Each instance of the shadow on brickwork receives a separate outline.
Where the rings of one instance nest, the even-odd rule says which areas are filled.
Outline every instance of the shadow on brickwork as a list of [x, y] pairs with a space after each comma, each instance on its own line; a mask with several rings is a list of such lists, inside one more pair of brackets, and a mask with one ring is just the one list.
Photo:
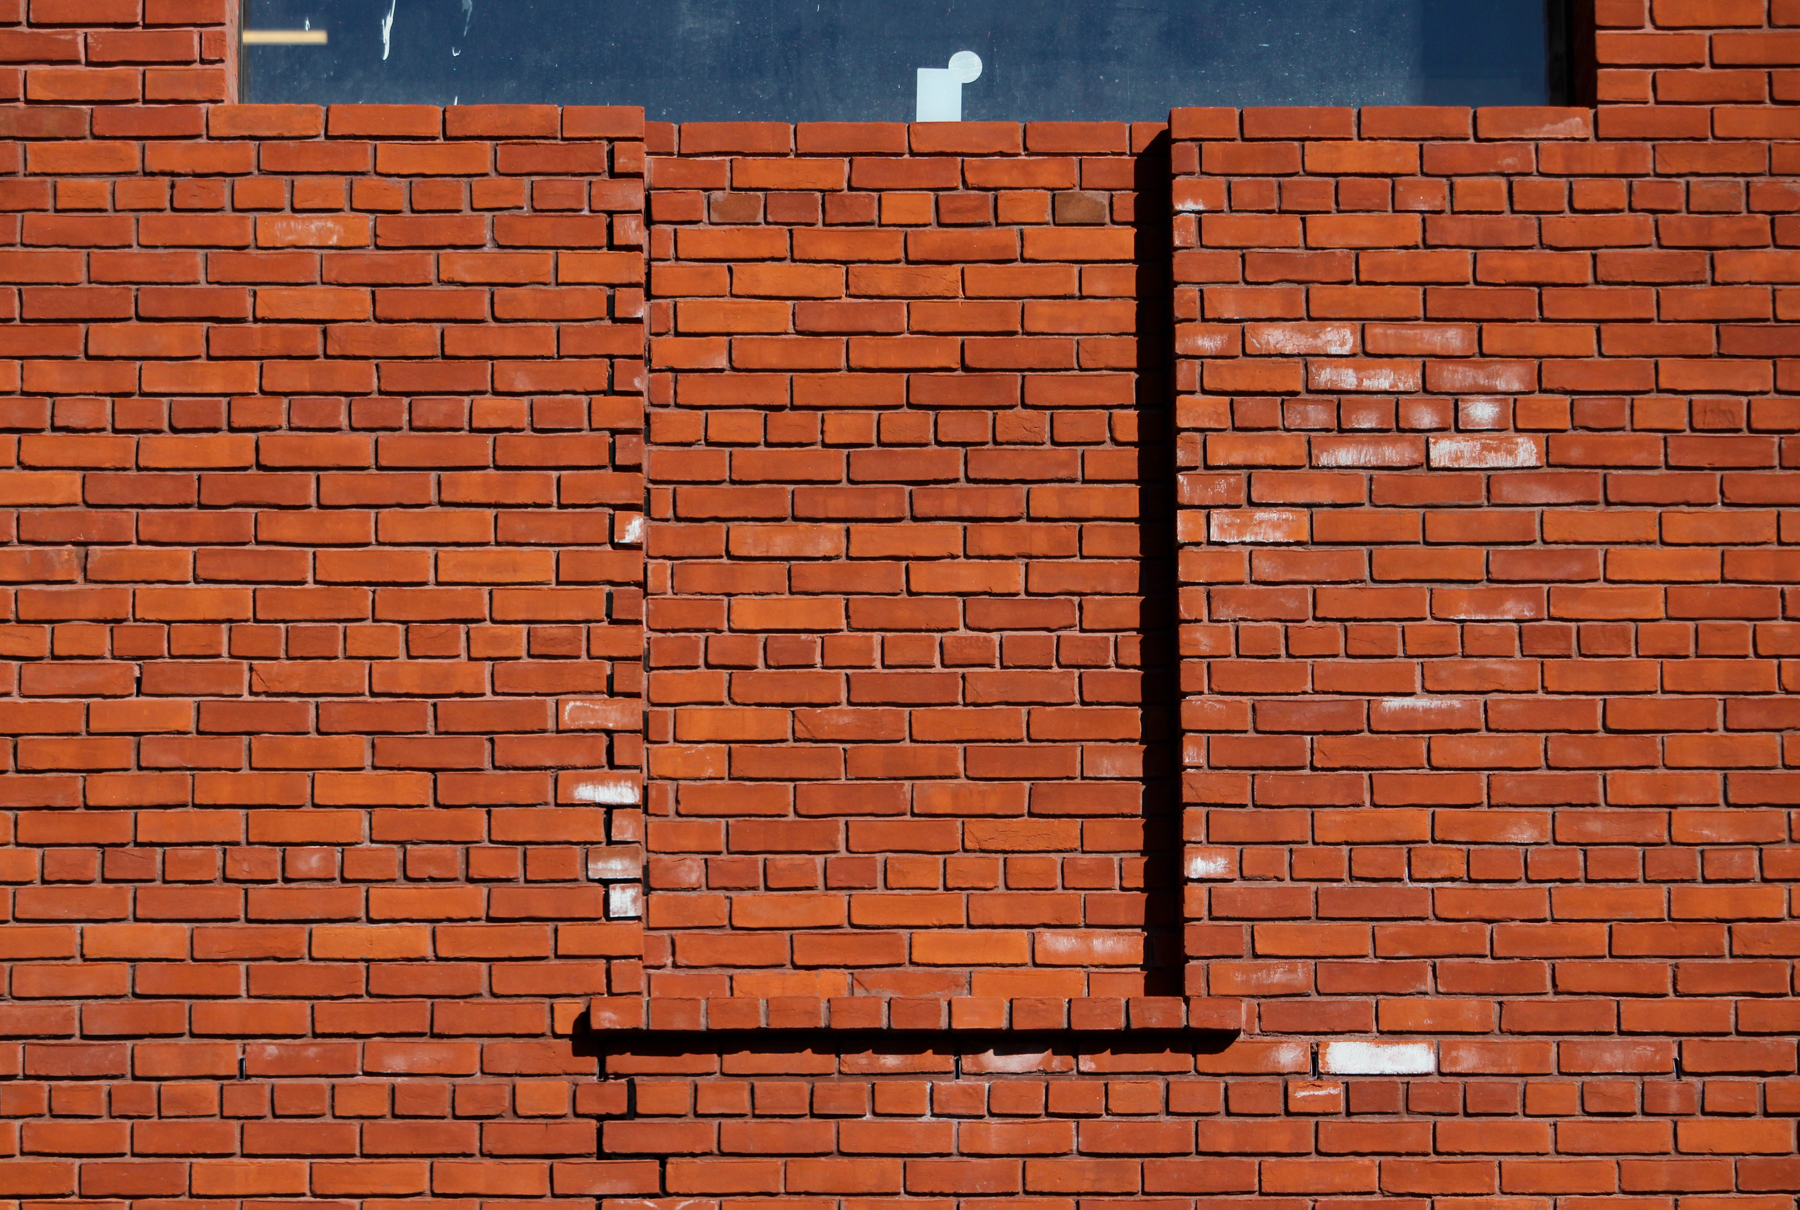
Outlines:
[[[590, 1030], [579, 1026], [574, 1037], [575, 1053], [596, 1058], [599, 1080], [623, 1087], [601, 1116], [596, 1159], [657, 1162], [657, 1194], [669, 1195], [667, 1163], [673, 1153], [646, 1147], [640, 1139], [627, 1140], [626, 1150], [609, 1147], [610, 1123], [639, 1120], [638, 1080], [765, 1082], [791, 1092], [797, 1080], [821, 1090], [832, 1085], [923, 1080], [997, 1083], [1012, 1077], [1039, 1081], [1048, 1075], [1176, 1072], [1190, 1070], [1196, 1056], [1219, 1055], [1238, 1038], [1234, 1031], [1176, 1029], [1039, 1031], [885, 1030], [701, 1031]], [[666, 1097], [651, 1119], [671, 1122]], [[689, 1144], [679, 1158], [706, 1158], [711, 1152], [696, 1153]], [[701, 1111], [688, 1115], [697, 1125], [715, 1116]], [[804, 1101], [815, 1102], [810, 1088]]]
[[[607, 1070], [608, 1059], [641, 1060], [751, 1056], [776, 1060], [785, 1056], [803, 1065], [809, 1057], [857, 1060], [859, 1056], [911, 1057], [925, 1066], [895, 1068], [891, 1074], [903, 1077], [930, 1068], [933, 1056], [958, 1074], [1018, 1074], [1006, 1064], [1033, 1058], [1050, 1062], [1100, 1056], [1151, 1058], [1160, 1055], [1213, 1055], [1221, 1053], [1240, 1036], [1231, 1030], [1135, 1028], [1129, 1031], [1072, 1029], [1058, 1030], [863, 1029], [723, 1030], [591, 1029], [582, 1020], [572, 1036], [573, 1053], [600, 1060], [602, 1076], [655, 1074], [651, 1066], [635, 1070]], [[808, 1074], [772, 1063], [760, 1075]], [[1050, 1070], [1033, 1066], [1021, 1071]]]
[[1140, 520], [1142, 698], [1144, 753], [1145, 879], [1148, 897], [1145, 927], [1146, 994], [1182, 995], [1184, 962], [1180, 914], [1180, 784], [1178, 615], [1175, 532], [1174, 351], [1171, 141], [1165, 131], [1137, 156], [1135, 167], [1134, 251], [1136, 264], [1136, 406], [1140, 423], [1137, 472]]

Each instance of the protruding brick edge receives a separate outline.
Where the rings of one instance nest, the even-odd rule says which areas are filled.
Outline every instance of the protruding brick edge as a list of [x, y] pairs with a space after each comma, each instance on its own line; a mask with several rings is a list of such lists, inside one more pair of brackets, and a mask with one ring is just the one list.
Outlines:
[[1186, 1030], [1244, 1032], [1248, 1001], [1238, 998], [1169, 997], [993, 998], [928, 998], [852, 996], [848, 997], [728, 997], [701, 999], [620, 997], [594, 997], [588, 1001], [587, 1028], [598, 1031], [635, 1030], [684, 1032], [760, 1030], [1039, 1031], [1117, 1032]]

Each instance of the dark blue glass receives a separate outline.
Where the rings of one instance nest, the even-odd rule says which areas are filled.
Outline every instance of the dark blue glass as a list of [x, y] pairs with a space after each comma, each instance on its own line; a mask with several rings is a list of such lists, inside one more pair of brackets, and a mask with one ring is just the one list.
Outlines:
[[964, 120], [1162, 120], [1171, 107], [1190, 105], [1531, 105], [1551, 100], [1546, 0], [646, 0], [250, 0], [249, 29], [324, 29], [326, 45], [246, 46], [246, 98], [254, 101], [475, 103], [522, 102], [642, 105], [652, 120], [912, 120], [917, 68], [944, 67], [953, 53], [972, 50], [983, 60], [982, 76], [962, 89]]

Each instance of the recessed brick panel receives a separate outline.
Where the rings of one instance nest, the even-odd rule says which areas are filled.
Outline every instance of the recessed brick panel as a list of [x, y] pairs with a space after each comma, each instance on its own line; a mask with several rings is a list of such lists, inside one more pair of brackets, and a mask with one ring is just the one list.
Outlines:
[[[1172, 989], [1173, 858], [1167, 500], [1148, 470], [1166, 420], [1166, 309], [1140, 297], [1142, 249], [1166, 230], [1158, 127], [970, 124], [959, 126], [680, 127], [653, 156], [651, 302], [650, 989], [656, 999], [868, 993], [985, 998], [1127, 996]], [[1138, 213], [1147, 165], [1152, 217]]]

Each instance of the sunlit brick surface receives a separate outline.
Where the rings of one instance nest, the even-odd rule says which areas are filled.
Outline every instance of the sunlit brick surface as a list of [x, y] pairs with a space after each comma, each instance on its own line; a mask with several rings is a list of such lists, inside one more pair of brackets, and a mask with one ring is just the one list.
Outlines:
[[1795, 985], [1797, 573], [1800, 6], [1790, 0], [1596, 0], [1592, 110], [1178, 110], [1169, 126], [652, 126], [631, 109], [232, 106], [237, 5], [210, 0], [0, 0], [0, 855], [0, 1197], [23, 1206], [516, 1206], [553, 1200], [614, 1210], [1159, 1207], [1351, 1210], [1378, 1198], [1448, 1210], [1783, 1210], [1800, 1191]]
[[[1785, 1031], [1735, 972], [1764, 968], [1785, 992], [1789, 810], [1800, 797], [1794, 763], [1796, 464], [1800, 415], [1788, 326], [1793, 148], [1753, 138], [1694, 143], [1688, 113], [1658, 114], [1578, 111], [1179, 111], [1174, 117], [1184, 703], [1190, 991], [1267, 996], [1261, 1021], [1289, 1030], [1558, 1032], [1579, 1016], [1593, 1034], [1679, 1034], [1710, 1013], [1716, 1029]], [[1657, 995], [1709, 996], [1676, 1010]]]
[[[1168, 499], [1146, 464], [1167, 428], [1167, 317], [1159, 298], [1139, 306], [1141, 248], [1155, 270], [1166, 234], [1166, 167], [1147, 146], [1159, 129], [1097, 125], [682, 126], [678, 156], [652, 156], [650, 757], [650, 985], [654, 997], [881, 994], [988, 998], [1144, 994], [1153, 936], [1172, 990], [1174, 894]], [[1149, 237], [1136, 223], [1139, 176], [1150, 169]]]

